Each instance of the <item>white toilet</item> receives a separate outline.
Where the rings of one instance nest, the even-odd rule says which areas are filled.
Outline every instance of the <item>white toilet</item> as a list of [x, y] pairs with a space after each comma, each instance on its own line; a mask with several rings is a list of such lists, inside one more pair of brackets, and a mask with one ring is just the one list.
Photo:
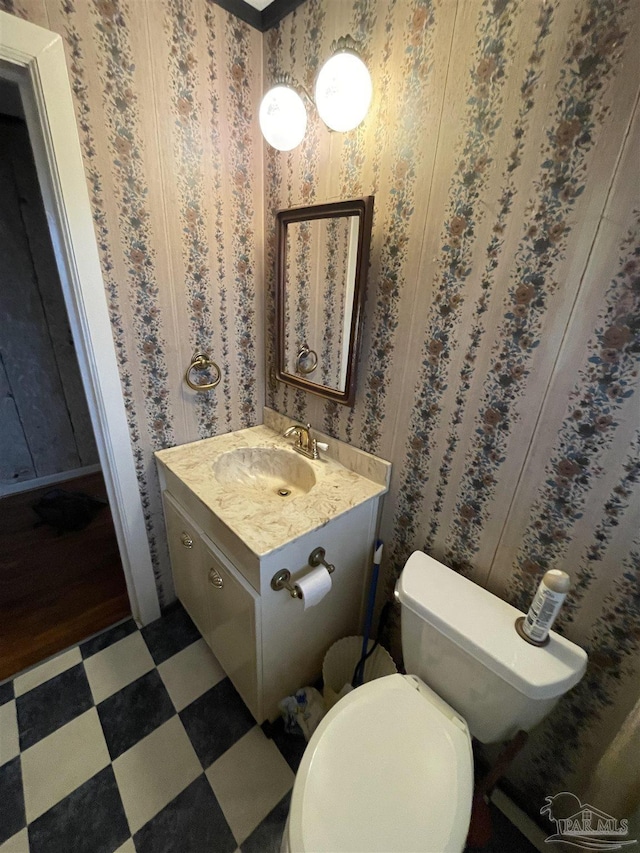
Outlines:
[[586, 670], [587, 656], [582, 649], [553, 632], [547, 647], [531, 646], [517, 634], [514, 625], [520, 611], [420, 551], [411, 555], [398, 581], [395, 594], [402, 606], [402, 647], [408, 675], [392, 675], [367, 683], [347, 695], [330, 710], [314, 733], [306, 749], [295, 780], [288, 820], [282, 843], [282, 853], [419, 853], [459, 853], [464, 847], [470, 820], [473, 786], [472, 736], [486, 743], [506, 740], [541, 721], [561, 696], [578, 682]]

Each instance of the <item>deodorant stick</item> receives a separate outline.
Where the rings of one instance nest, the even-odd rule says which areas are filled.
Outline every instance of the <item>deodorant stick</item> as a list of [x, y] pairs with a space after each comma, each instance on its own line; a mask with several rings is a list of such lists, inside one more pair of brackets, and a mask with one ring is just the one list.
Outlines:
[[553, 569], [546, 572], [541, 581], [522, 626], [522, 631], [532, 640], [536, 643], [541, 643], [545, 641], [570, 588], [570, 576], [561, 570]]

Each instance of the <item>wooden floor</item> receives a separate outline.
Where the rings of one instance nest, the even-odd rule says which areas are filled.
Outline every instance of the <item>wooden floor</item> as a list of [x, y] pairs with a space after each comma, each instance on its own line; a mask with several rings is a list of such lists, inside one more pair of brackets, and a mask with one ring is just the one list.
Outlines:
[[[48, 525], [35, 526], [39, 518], [31, 506], [53, 486], [0, 498], [0, 681], [99, 631], [130, 614], [129, 601], [109, 506], [102, 507], [87, 528], [80, 531], [58, 533]], [[66, 490], [83, 492], [96, 497], [107, 498], [100, 472], [58, 484]]]

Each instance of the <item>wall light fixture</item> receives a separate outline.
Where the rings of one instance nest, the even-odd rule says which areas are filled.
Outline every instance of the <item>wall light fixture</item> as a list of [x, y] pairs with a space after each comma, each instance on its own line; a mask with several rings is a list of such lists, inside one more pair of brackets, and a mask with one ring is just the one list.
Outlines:
[[306, 131], [307, 121], [307, 113], [303, 99], [295, 87], [293, 82], [289, 75], [280, 75], [276, 80], [276, 85], [269, 90], [262, 99], [259, 111], [259, 122], [262, 133], [267, 142], [279, 151], [290, 151], [299, 145], [303, 138]]
[[[351, 36], [344, 36], [332, 44], [332, 55], [323, 65], [317, 77], [315, 87], [315, 104], [319, 115], [329, 129], [341, 132], [352, 130], [360, 124], [367, 114], [372, 99], [372, 86], [370, 74], [357, 49], [357, 44]], [[307, 116], [303, 95], [312, 105], [311, 99], [304, 89], [295, 83], [290, 75], [279, 75], [274, 86], [263, 97], [259, 113], [259, 121], [262, 133], [268, 143], [278, 150], [290, 151], [302, 141], [306, 130]]]
[[330, 129], [341, 132], [352, 130], [362, 122], [368, 111], [372, 96], [372, 85], [370, 73], [357, 51], [355, 42], [349, 35], [339, 39], [332, 47], [333, 51], [332, 55], [321, 68], [315, 84], [315, 99], [316, 107], [321, 118]]

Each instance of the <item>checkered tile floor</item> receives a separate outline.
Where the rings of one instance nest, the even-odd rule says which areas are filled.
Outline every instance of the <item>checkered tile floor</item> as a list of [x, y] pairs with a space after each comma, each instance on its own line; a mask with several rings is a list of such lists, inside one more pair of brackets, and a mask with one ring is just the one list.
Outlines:
[[[278, 853], [289, 806], [291, 787], [306, 744], [303, 738], [285, 734], [281, 723], [269, 728], [269, 740], [249, 712], [183, 609], [179, 605], [140, 631], [130, 619], [0, 686], [0, 853], [274, 853]], [[532, 845], [494, 808], [494, 837], [488, 846], [472, 853], [536, 853]]]
[[183, 609], [178, 606], [141, 631], [130, 619], [0, 686], [0, 853], [193, 853], [265, 853], [278, 851], [296, 771], [305, 742], [277, 732], [269, 740], [250, 714]]

